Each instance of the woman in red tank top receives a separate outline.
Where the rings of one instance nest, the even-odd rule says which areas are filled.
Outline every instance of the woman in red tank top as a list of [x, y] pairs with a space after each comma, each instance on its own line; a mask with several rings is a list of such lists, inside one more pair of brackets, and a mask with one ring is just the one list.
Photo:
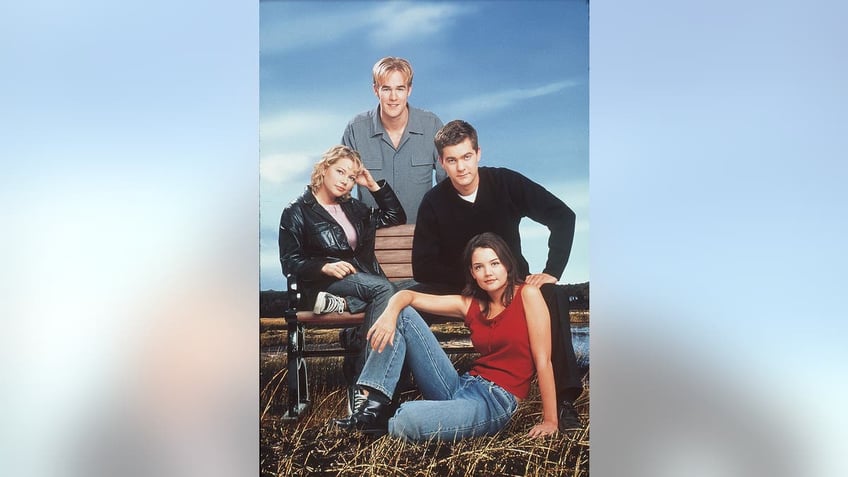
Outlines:
[[[555, 386], [550, 356], [551, 350], [550, 320], [547, 307], [538, 287], [524, 284], [517, 271], [516, 260], [503, 240], [495, 234], [485, 233], [470, 239], [462, 258], [469, 267], [463, 295], [438, 296], [403, 290], [393, 295], [384, 311], [366, 334], [372, 350], [357, 383], [367, 398], [348, 418], [333, 421], [340, 428], [371, 433], [388, 433], [406, 440], [421, 441], [430, 439], [451, 440], [473, 436], [494, 434], [507, 424], [519, 401], [527, 397], [534, 371], [538, 377], [542, 401], [542, 421], [530, 429], [528, 436], [539, 437], [556, 432], [558, 423]], [[468, 373], [460, 376], [426, 324], [416, 310], [446, 316], [462, 317], [471, 331], [472, 342], [480, 355]], [[391, 402], [404, 360], [408, 363], [424, 398], [403, 403], [394, 415], [390, 417]]]

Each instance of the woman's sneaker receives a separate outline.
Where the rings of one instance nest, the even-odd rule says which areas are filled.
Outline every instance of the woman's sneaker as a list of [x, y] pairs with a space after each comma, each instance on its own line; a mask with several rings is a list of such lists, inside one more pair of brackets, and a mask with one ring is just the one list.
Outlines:
[[345, 307], [345, 300], [342, 298], [323, 291], [318, 293], [313, 311], [316, 314], [324, 314], [333, 312], [340, 313], [344, 311]]

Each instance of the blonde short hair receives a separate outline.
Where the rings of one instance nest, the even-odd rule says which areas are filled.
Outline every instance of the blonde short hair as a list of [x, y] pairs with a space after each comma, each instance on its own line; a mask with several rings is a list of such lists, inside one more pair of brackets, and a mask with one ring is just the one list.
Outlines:
[[[327, 150], [322, 156], [320, 160], [315, 164], [311, 176], [310, 188], [314, 194], [323, 186], [324, 176], [325, 170], [340, 160], [346, 158], [351, 160], [354, 164], [354, 174], [358, 174], [363, 167], [362, 161], [358, 152], [344, 145], [336, 145]], [[346, 201], [350, 199], [349, 193], [339, 198], [340, 201]]]
[[408, 87], [412, 85], [414, 72], [410, 63], [405, 59], [397, 57], [385, 57], [378, 61], [374, 66], [372, 72], [374, 87], [378, 86], [379, 82], [387, 77], [391, 72], [396, 71], [400, 72], [406, 79], [406, 84]]

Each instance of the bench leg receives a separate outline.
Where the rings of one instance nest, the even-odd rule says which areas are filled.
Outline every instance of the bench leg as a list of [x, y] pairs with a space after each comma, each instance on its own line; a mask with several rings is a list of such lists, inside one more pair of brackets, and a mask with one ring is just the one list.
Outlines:
[[296, 316], [286, 316], [287, 320], [288, 339], [287, 352], [287, 383], [288, 389], [287, 412], [283, 415], [283, 419], [298, 419], [310, 406], [308, 378], [306, 363], [303, 353], [304, 345], [304, 330], [302, 325], [297, 322]]

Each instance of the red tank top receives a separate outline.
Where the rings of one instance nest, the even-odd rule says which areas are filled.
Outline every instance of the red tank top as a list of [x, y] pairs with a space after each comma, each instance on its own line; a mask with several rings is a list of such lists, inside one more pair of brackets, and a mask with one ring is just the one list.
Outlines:
[[509, 306], [491, 320], [487, 320], [481, 311], [479, 301], [473, 298], [466, 314], [465, 322], [471, 332], [471, 340], [474, 347], [481, 355], [474, 363], [470, 371], [471, 375], [478, 375], [499, 385], [520, 399], [525, 399], [529, 393], [530, 382], [535, 371], [535, 367], [531, 352], [527, 324], [521, 294], [521, 287], [516, 287], [515, 296]]

